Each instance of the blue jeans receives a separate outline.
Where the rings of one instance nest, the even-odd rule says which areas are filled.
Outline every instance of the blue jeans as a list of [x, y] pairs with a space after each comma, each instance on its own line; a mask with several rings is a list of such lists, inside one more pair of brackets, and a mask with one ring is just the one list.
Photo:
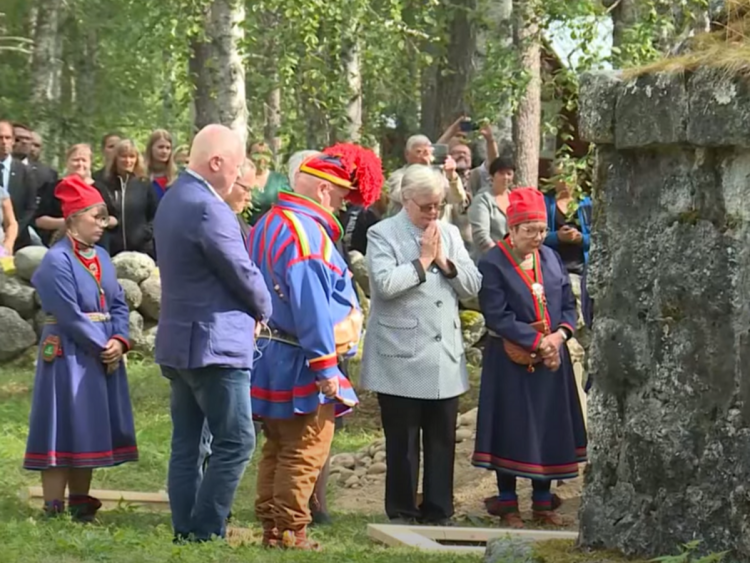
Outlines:
[[[236, 490], [254, 449], [255, 439], [251, 410], [249, 371], [230, 368], [209, 367], [192, 370], [178, 370], [162, 366], [162, 373], [171, 383], [171, 412], [173, 428], [168, 480], [168, 489], [175, 538], [189, 538], [199, 541], [209, 540], [213, 536], [224, 537], [227, 517], [231, 509]], [[213, 437], [210, 443], [211, 459], [204, 475], [201, 469], [209, 435]]]

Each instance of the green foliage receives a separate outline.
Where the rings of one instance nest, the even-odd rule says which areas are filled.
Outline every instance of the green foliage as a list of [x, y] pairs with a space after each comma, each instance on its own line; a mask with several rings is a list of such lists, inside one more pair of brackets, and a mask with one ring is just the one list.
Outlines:
[[700, 557], [696, 554], [702, 542], [699, 540], [695, 540], [680, 546], [678, 555], [660, 557], [650, 560], [654, 563], [719, 563], [725, 558], [728, 552], [715, 553]]

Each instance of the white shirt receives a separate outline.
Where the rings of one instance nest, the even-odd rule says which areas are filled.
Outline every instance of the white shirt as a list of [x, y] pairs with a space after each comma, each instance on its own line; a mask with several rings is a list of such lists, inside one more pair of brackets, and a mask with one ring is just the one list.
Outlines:
[[225, 201], [219, 195], [210, 183], [198, 173], [190, 169], [186, 169], [186, 172], [206, 185], [209, 189], [221, 202]]
[[4, 161], [2, 161], [3, 166], [2, 177], [2, 185], [7, 192], [9, 186], [10, 176], [12, 161], [13, 160], [11, 155], [7, 155]]

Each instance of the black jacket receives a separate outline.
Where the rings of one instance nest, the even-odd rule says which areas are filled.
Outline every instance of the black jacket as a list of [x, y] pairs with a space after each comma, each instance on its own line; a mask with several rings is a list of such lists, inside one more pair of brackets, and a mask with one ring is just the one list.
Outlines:
[[[37, 204], [34, 219], [45, 216], [56, 218], [62, 218], [62, 213], [60, 201], [54, 196], [54, 191], [59, 181], [58, 173], [53, 169], [41, 163], [35, 162], [31, 162], [27, 165], [32, 171], [36, 180], [37, 190]], [[46, 246], [48, 246], [55, 231], [49, 231], [33, 226]]]
[[102, 194], [110, 215], [114, 216], [119, 223], [116, 227], [107, 231], [100, 244], [106, 247], [112, 257], [123, 251], [134, 251], [147, 254], [155, 259], [155, 250], [153, 238], [153, 221], [158, 204], [158, 200], [151, 185], [146, 181], [130, 176], [126, 180], [119, 176], [112, 178], [107, 178], [95, 181], [95, 185]]
[[19, 160], [13, 159], [12, 161], [9, 179], [9, 185], [5, 187], [9, 193], [18, 225], [18, 237], [15, 244], [15, 251], [31, 244], [31, 237], [28, 229], [31, 225], [35, 215], [37, 199], [37, 185], [32, 171]]

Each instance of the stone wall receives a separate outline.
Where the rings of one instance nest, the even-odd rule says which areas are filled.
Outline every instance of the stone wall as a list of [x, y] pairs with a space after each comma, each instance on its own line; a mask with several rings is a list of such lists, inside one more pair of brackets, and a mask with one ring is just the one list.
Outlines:
[[[5, 260], [0, 278], [0, 362], [12, 360], [38, 344], [45, 317], [36, 291], [30, 284], [31, 277], [47, 252], [45, 247], [30, 247], [21, 250], [11, 259]], [[154, 260], [143, 254], [126, 252], [118, 255], [113, 261], [130, 310], [130, 338], [135, 350], [148, 354], [153, 353], [155, 335], [161, 300], [161, 287]]]
[[625, 81], [612, 74], [593, 74], [582, 77], [580, 109], [582, 135], [598, 144], [594, 194], [594, 231], [589, 287], [596, 305], [590, 366], [596, 383], [588, 401], [590, 457], [580, 516], [580, 540], [584, 546], [615, 548], [632, 555], [649, 556], [675, 552], [676, 545], [700, 538], [704, 551], [732, 550], [732, 560], [750, 559], [750, 215], [750, 88], [746, 80], [703, 69], [691, 75], [649, 75]]

